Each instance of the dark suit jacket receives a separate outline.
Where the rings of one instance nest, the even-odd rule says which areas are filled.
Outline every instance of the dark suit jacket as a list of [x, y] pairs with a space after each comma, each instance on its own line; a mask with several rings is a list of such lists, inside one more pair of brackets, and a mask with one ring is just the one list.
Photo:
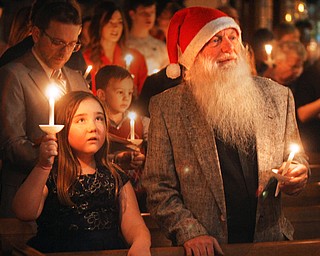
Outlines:
[[[181, 245], [187, 240], [202, 235], [210, 235], [216, 237], [220, 243], [228, 243], [226, 204], [223, 183], [214, 133], [199, 110], [192, 94], [186, 85], [182, 84], [153, 97], [150, 104], [151, 118], [148, 139], [148, 148], [145, 168], [143, 174], [143, 185], [146, 189], [148, 194], [147, 203], [149, 211], [169, 238], [176, 244]], [[260, 196], [258, 200], [254, 241], [273, 241], [293, 238], [293, 228], [284, 216], [281, 207], [281, 196], [274, 197], [276, 181], [272, 178], [271, 169], [279, 167], [290, 152], [289, 145], [295, 143], [301, 144], [295, 118], [295, 111], [293, 98], [290, 89], [264, 78], [255, 78], [256, 85], [265, 99], [263, 110], [264, 122], [263, 131], [256, 135], [259, 188], [265, 190], [264, 196]], [[297, 156], [296, 160], [307, 165], [306, 159]]]
[[[44, 70], [34, 56], [30, 50], [20, 58], [0, 68], [0, 102], [1, 106], [0, 121], [0, 144], [3, 151], [3, 165], [1, 182], [2, 186], [0, 216], [10, 216], [11, 202], [17, 188], [36, 163], [38, 155], [38, 148], [36, 144], [44, 133], [39, 129], [39, 124], [48, 124], [49, 108], [48, 100], [45, 93], [50, 82]], [[87, 83], [79, 72], [63, 67], [62, 70], [67, 81], [67, 91], [83, 90], [89, 91]]]

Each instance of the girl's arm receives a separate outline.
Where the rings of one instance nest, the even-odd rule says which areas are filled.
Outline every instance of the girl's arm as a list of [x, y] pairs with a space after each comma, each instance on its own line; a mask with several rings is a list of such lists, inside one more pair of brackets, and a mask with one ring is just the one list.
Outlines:
[[45, 200], [48, 193], [48, 190], [46, 186], [47, 179], [51, 171], [54, 158], [57, 154], [57, 146], [56, 139], [55, 135], [46, 135], [43, 139], [40, 146], [40, 151], [39, 160], [37, 164], [33, 169], [24, 182], [20, 187], [17, 192], [13, 200], [13, 210], [18, 218], [22, 220], [28, 221], [37, 219], [42, 211]]
[[120, 194], [120, 203], [121, 211], [120, 215], [121, 219], [121, 227], [122, 233], [127, 242], [131, 245], [131, 247], [128, 253], [128, 256], [151, 256], [150, 249], [151, 243], [151, 239], [149, 231], [144, 222], [141, 216], [136, 198], [135, 193], [130, 182], [127, 182], [122, 188]]

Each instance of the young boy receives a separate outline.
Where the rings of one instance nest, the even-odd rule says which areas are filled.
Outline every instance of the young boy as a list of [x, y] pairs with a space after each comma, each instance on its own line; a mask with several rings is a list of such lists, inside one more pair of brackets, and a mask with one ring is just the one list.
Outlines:
[[144, 166], [148, 127], [150, 118], [137, 116], [135, 119], [134, 132], [136, 140], [141, 138], [142, 142], [139, 146], [129, 141], [131, 133], [130, 120], [128, 116], [129, 110], [134, 92], [134, 85], [132, 76], [127, 70], [119, 66], [109, 65], [100, 69], [97, 73], [95, 78], [96, 82], [97, 95], [105, 104], [107, 110], [109, 121], [109, 126], [108, 128], [110, 144], [109, 157], [125, 171], [129, 176], [135, 190], [141, 211], [146, 211], [145, 206], [145, 193], [141, 186], [140, 177]]

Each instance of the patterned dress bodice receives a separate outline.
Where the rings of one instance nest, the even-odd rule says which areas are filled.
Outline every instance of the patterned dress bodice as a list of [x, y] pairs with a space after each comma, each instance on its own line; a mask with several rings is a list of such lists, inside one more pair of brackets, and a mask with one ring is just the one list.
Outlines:
[[[74, 191], [71, 196], [71, 200], [76, 205], [72, 207], [61, 204], [58, 199], [56, 183], [51, 173], [48, 179], [47, 184], [49, 193], [45, 202], [43, 210], [37, 221], [38, 227], [38, 232], [45, 231], [43, 232], [59, 235], [58, 233], [62, 233], [70, 231], [87, 231], [116, 229], [119, 225], [119, 215], [118, 198], [115, 197], [115, 189], [116, 185], [115, 180], [110, 171], [104, 167], [98, 167], [95, 174], [80, 175], [74, 187]], [[123, 173], [119, 172], [123, 185], [128, 181], [128, 177]], [[121, 188], [121, 184], [119, 185], [119, 192]]]

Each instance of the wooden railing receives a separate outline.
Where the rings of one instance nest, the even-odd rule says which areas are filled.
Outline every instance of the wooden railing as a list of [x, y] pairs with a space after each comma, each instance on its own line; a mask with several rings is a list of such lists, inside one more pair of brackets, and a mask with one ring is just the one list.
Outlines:
[[[305, 240], [303, 241], [296, 241], [274, 242], [270, 242], [246, 244], [229, 244], [221, 245], [223, 251], [225, 256], [256, 256], [260, 255], [265, 256], [320, 256], [320, 240]], [[128, 251], [126, 250], [107, 250], [103, 251], [80, 252], [58, 253], [51, 253], [45, 255], [52, 256], [82, 256], [86, 255], [91, 256], [126, 256]], [[185, 256], [185, 253], [183, 247], [164, 247], [162, 248], [151, 248], [151, 252], [152, 256]], [[20, 247], [18, 246], [13, 249], [13, 255], [17, 256], [28, 255], [39, 256], [44, 255], [39, 252], [29, 247], [25, 246]]]

